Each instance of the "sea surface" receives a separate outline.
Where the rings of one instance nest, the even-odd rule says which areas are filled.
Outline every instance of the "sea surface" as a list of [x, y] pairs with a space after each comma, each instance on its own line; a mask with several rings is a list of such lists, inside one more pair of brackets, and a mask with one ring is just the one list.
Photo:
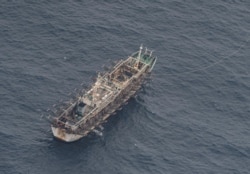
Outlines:
[[[119, 1], [47, 0], [1, 0], [0, 7], [0, 106], [0, 174], [153, 174], [250, 174], [250, 168], [250, 1], [246, 0], [157, 0]], [[102, 136], [92, 134], [74, 143], [64, 143], [53, 138], [49, 123], [46, 118], [49, 114], [46, 110], [71, 98], [77, 90], [90, 86], [98, 71], [103, 71], [103, 66], [112, 66], [112, 62], [126, 57], [139, 49], [141, 44], [150, 49], [154, 49], [153, 54], [159, 58], [150, 78], [138, 93], [137, 97], [130, 99], [126, 106], [103, 125]]]

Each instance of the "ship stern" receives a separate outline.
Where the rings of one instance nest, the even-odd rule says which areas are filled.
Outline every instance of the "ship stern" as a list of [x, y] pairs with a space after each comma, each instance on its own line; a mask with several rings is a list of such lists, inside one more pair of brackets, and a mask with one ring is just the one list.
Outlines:
[[73, 142], [78, 140], [84, 136], [82, 135], [70, 133], [67, 133], [65, 129], [60, 129], [62, 128], [55, 127], [52, 125], [51, 127], [53, 135], [54, 135], [54, 137], [62, 141], [67, 142]]

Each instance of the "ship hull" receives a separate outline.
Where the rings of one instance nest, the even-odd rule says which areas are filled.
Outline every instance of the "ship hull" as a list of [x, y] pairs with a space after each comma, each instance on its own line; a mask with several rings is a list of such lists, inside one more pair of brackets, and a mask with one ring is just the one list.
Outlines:
[[73, 142], [78, 140], [82, 138], [84, 135], [75, 134], [71, 133], [67, 133], [64, 129], [57, 128], [52, 126], [51, 127], [54, 137], [62, 141], [69, 142]]

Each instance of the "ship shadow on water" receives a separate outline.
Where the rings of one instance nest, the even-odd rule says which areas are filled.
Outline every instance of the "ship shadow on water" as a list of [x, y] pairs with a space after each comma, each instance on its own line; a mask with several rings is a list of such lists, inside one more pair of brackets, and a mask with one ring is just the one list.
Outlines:
[[84, 153], [84, 156], [93, 150], [96, 146], [100, 146], [101, 145], [100, 140], [94, 136], [89, 135], [85, 137], [84, 137], [78, 141], [68, 143], [57, 139], [53, 137], [49, 143], [48, 144], [48, 151], [54, 155], [52, 156], [54, 156], [59, 159], [70, 159], [81, 158], [83, 155]]
[[111, 131], [116, 127], [117, 127], [119, 122], [122, 121], [126, 121], [129, 117], [130, 114], [128, 114], [130, 110], [131, 112], [135, 107], [136, 103], [136, 99], [134, 97], [129, 99], [127, 105], [123, 106], [121, 110], [116, 111], [116, 114], [112, 115], [103, 125], [105, 133], [104, 135], [108, 134]]

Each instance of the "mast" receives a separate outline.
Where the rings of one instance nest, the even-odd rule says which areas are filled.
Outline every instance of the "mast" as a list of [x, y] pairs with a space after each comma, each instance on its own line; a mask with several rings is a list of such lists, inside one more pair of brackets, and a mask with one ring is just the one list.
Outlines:
[[142, 49], [143, 49], [143, 45], [141, 43], [140, 49], [138, 54], [137, 61], [136, 63], [137, 67], [138, 68], [141, 55]]

